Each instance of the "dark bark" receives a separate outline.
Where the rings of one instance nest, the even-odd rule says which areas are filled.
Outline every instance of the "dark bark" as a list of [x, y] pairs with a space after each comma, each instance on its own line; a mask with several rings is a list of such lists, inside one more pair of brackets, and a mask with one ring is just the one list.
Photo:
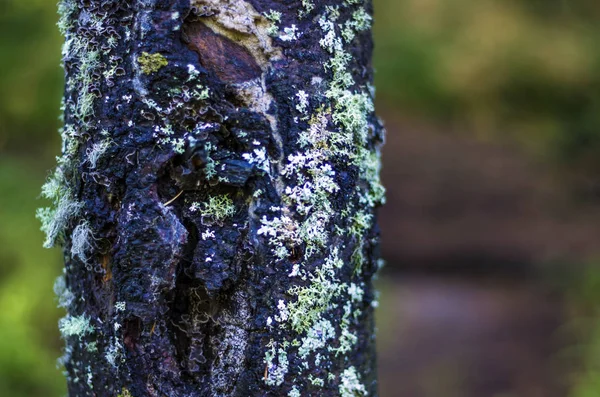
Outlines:
[[64, 362], [71, 396], [239, 396], [376, 395], [373, 311], [375, 295], [371, 282], [379, 264], [375, 209], [384, 197], [379, 181], [379, 150], [384, 130], [373, 112], [370, 21], [371, 1], [194, 0], [63, 0], [59, 25], [66, 36], [63, 60], [67, 78], [64, 103], [63, 155], [55, 172], [43, 189], [55, 206], [39, 211], [49, 247], [57, 243], [64, 246], [66, 269], [56, 286], [60, 301], [69, 313], [59, 324], [66, 343]]

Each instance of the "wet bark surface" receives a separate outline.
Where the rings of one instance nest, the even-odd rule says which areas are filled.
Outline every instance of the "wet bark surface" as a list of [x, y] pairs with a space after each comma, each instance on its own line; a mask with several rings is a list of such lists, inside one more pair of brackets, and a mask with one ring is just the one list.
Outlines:
[[370, 2], [326, 2], [142, 0], [136, 1], [65, 0], [61, 4], [61, 29], [67, 38], [63, 52], [66, 80], [64, 106], [63, 153], [56, 172], [44, 190], [56, 207], [41, 214], [48, 236], [47, 245], [62, 244], [65, 250], [65, 276], [56, 283], [60, 301], [69, 313], [59, 324], [66, 343], [64, 363], [71, 396], [222, 396], [377, 395], [372, 312], [375, 296], [370, 280], [378, 268], [378, 233], [374, 216], [383, 191], [378, 182], [378, 150], [384, 132], [372, 109], [371, 78]]

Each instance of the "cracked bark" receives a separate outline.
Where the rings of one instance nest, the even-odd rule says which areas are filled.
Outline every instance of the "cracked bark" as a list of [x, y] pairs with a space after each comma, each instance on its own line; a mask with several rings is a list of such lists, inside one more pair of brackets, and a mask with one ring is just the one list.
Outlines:
[[[66, 75], [64, 148], [58, 169], [66, 189], [83, 208], [67, 221], [62, 237], [66, 263], [62, 296], [69, 296], [67, 319], [80, 319], [90, 327], [64, 331], [66, 343], [64, 362], [70, 396], [187, 396], [376, 395], [373, 312], [375, 296], [371, 282], [378, 266], [378, 232], [373, 216], [379, 201], [372, 197], [378, 164], [369, 168], [359, 163], [377, 154], [384, 130], [370, 108], [355, 117], [365, 118], [357, 137], [331, 147], [342, 130], [356, 121], [344, 121], [343, 92], [332, 98], [334, 66], [324, 67], [335, 55], [321, 43], [326, 33], [318, 18], [327, 16], [336, 21], [337, 36], [360, 8], [370, 15], [371, 1], [333, 1], [313, 2], [261, 0], [239, 2], [224, 0], [66, 0], [61, 3], [66, 44], [63, 52]], [[357, 101], [372, 81], [370, 30], [356, 28], [355, 38], [344, 41], [347, 71], [353, 82], [345, 88]], [[309, 287], [330, 292], [327, 302], [307, 305], [314, 317], [300, 318], [300, 311], [286, 314], [285, 304], [296, 302]], [[301, 133], [315, 127], [319, 119], [331, 137], [308, 146], [300, 143]], [[211, 198], [226, 197], [234, 211], [222, 216], [209, 208]], [[140, 66], [142, 54], [158, 54], [167, 61], [144, 72]], [[299, 198], [285, 189], [307, 188], [325, 197], [319, 202]], [[287, 172], [291, 156], [305, 155], [317, 164]], [[88, 241], [82, 245], [75, 237], [78, 225], [86, 226]], [[285, 226], [266, 230], [269, 220], [291, 219]], [[282, 13], [277, 24], [264, 16], [274, 9]], [[308, 105], [299, 104], [298, 90], [308, 93]], [[320, 180], [314, 175], [319, 169], [328, 171]], [[317, 182], [325, 180], [331, 185], [320, 190]], [[306, 323], [306, 328], [294, 327], [292, 321]], [[279, 33], [264, 33], [274, 25]], [[339, 266], [323, 267], [334, 259]], [[279, 249], [268, 237], [278, 239]], [[340, 7], [334, 14], [327, 6]]]

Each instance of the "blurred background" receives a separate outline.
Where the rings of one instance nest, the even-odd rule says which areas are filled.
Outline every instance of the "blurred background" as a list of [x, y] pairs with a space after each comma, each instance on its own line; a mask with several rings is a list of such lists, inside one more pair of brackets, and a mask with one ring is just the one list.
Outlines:
[[[383, 175], [389, 202], [380, 212], [384, 253], [387, 263], [379, 279], [381, 299], [378, 315], [379, 364], [382, 397], [600, 397], [600, 122], [600, 3], [596, 0], [376, 0], [375, 26], [378, 109], [388, 128]], [[55, 26], [56, 8], [53, 0], [0, 0], [0, 297], [0, 395], [17, 397], [65, 395], [65, 382], [55, 363], [62, 346], [56, 326], [61, 312], [56, 308], [52, 286], [62, 267], [59, 250], [42, 250], [42, 235], [34, 215], [41, 186], [59, 151], [58, 118], [63, 77], [59, 67], [61, 39]]]

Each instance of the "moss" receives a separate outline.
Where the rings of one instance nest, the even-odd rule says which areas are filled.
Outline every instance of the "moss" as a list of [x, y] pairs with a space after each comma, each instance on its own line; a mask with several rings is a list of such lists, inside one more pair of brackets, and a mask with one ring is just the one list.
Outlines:
[[154, 73], [158, 71], [162, 68], [168, 65], [168, 61], [162, 54], [158, 53], [151, 54], [143, 51], [142, 55], [137, 58], [138, 63], [143, 73], [148, 75]]

